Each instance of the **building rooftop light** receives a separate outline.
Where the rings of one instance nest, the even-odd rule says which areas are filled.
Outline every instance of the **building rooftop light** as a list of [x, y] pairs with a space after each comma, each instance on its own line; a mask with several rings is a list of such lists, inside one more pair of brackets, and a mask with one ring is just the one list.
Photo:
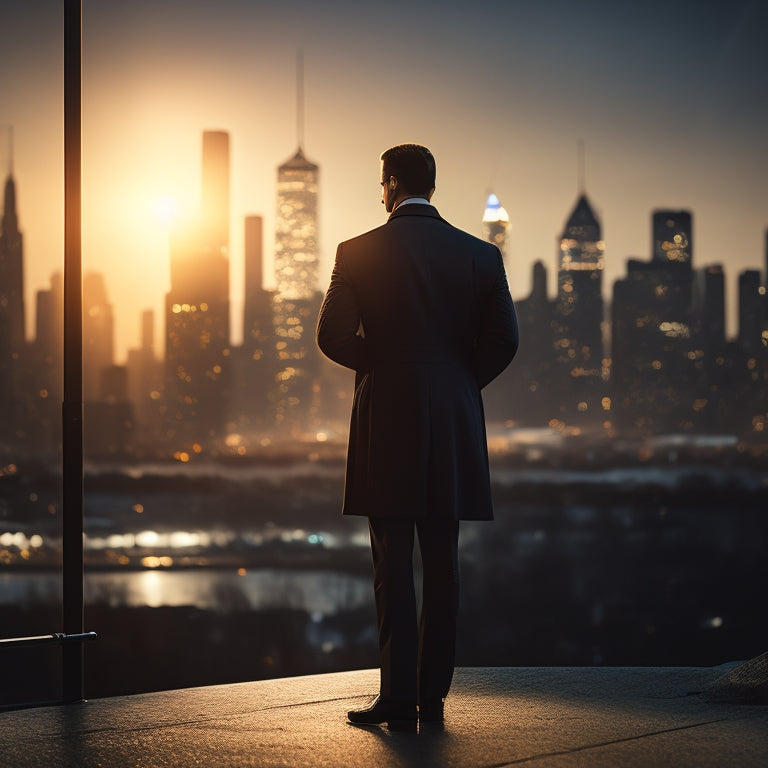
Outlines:
[[498, 198], [495, 194], [491, 193], [488, 198], [483, 218], [483, 223], [498, 222], [509, 223], [509, 218], [508, 213], [500, 203]]

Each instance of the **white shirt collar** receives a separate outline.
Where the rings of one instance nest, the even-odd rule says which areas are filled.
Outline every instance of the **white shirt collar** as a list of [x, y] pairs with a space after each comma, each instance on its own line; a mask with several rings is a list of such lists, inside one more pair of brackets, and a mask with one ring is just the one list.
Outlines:
[[414, 204], [431, 205], [430, 201], [425, 198], [421, 197], [410, 197], [406, 198], [398, 203], [392, 211], [396, 210], [401, 206], [407, 204]]

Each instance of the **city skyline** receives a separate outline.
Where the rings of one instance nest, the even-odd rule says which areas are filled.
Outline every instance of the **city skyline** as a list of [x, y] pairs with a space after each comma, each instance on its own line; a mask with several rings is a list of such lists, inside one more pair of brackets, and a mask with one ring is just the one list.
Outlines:
[[[628, 258], [648, 258], [652, 251], [647, 217], [656, 208], [685, 209], [693, 212], [697, 268], [720, 261], [727, 274], [728, 335], [736, 334], [736, 274], [747, 268], [763, 268], [768, 174], [764, 137], [768, 131], [768, 108], [761, 96], [768, 56], [759, 42], [767, 11], [756, 3], [717, 4], [651, 3], [629, 11], [595, 1], [535, 8], [533, 3], [464, 5], [449, 2], [437, 20], [432, 3], [413, 10], [393, 2], [385, 19], [341, 1], [319, 12], [302, 1], [266, 10], [222, 2], [211, 17], [201, 4], [170, 2], [123, 5], [85, 2], [84, 11], [84, 269], [104, 273], [115, 309], [117, 361], [138, 341], [142, 309], [159, 309], [169, 286], [167, 227], [153, 216], [153, 202], [166, 196], [176, 198], [181, 210], [199, 205], [199, 135], [208, 128], [226, 130], [233, 139], [230, 270], [233, 319], [242, 315], [243, 220], [249, 213], [263, 216], [267, 286], [271, 281], [276, 166], [295, 149], [295, 52], [305, 50], [305, 150], [323, 169], [320, 197], [320, 288], [327, 282], [336, 242], [383, 223], [377, 186], [379, 152], [396, 142], [414, 140], [431, 145], [439, 164], [436, 206], [449, 221], [480, 236], [483, 205], [492, 190], [508, 211], [507, 260], [513, 297], [529, 295], [532, 264], [541, 259], [552, 274], [557, 260], [557, 238], [578, 195], [577, 143], [586, 142], [585, 188], [602, 223], [606, 245], [604, 292], [625, 273]], [[25, 296], [28, 338], [34, 335], [33, 296], [63, 264], [60, 102], [61, 22], [57, 3], [34, 2], [3, 11], [2, 72], [13, 73], [0, 123], [14, 125], [14, 163], [20, 227], [25, 239]]]
[[[113, 455], [163, 447], [182, 462], [195, 453], [235, 450], [245, 456], [249, 447], [270, 445], [273, 434], [294, 439], [327, 441], [329, 432], [344, 433], [352, 380], [341, 368], [320, 364], [312, 333], [322, 295], [315, 272], [319, 167], [304, 156], [301, 149], [278, 168], [276, 252], [280, 254], [277, 289], [265, 290], [262, 283], [263, 223], [258, 215], [245, 218], [247, 298], [242, 319], [244, 344], [233, 343], [230, 332], [227, 183], [230, 173], [230, 136], [224, 131], [204, 131], [202, 137], [203, 204], [196, 229], [175, 231], [170, 250], [171, 290], [166, 296], [164, 319], [166, 343], [162, 361], [154, 355], [153, 310], [142, 312], [142, 347], [129, 350], [129, 366], [115, 365], [113, 309], [102, 273], [84, 273], [84, 393], [88, 447], [94, 454]], [[502, 374], [485, 392], [486, 419], [503, 427], [547, 427], [574, 435], [598, 430], [612, 436], [627, 429], [651, 434], [666, 430], [764, 433], [767, 424], [763, 394], [766, 376], [766, 279], [759, 269], [739, 271], [739, 336], [731, 341], [725, 335], [725, 270], [721, 264], [695, 268], [692, 218], [689, 211], [655, 209], [651, 215], [652, 257], [628, 261], [626, 276], [612, 284], [610, 303], [603, 300], [604, 247], [602, 225], [585, 193], [580, 195], [561, 233], [556, 298], [548, 297], [546, 265], [538, 260], [532, 269], [532, 291], [516, 303], [523, 340], [515, 368]], [[25, 404], [9, 424], [19, 437], [42, 448], [53, 405], [59, 398], [57, 379], [60, 339], [51, 311], [62, 302], [60, 279], [36, 296], [36, 315], [46, 332], [30, 345], [21, 343], [23, 241], [16, 227], [15, 183], [6, 183], [0, 250], [0, 305], [1, 389]], [[492, 193], [483, 218], [484, 235], [505, 252], [507, 214]]]

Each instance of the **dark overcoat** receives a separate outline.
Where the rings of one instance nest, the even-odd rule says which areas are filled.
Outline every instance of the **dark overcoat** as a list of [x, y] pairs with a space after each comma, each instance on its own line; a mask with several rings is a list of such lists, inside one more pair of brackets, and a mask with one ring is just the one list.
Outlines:
[[432, 205], [406, 204], [397, 208], [384, 225], [339, 245], [330, 284], [320, 312], [316, 339], [325, 356], [356, 371], [347, 460], [343, 514], [374, 516], [440, 517], [465, 520], [493, 519], [486, 436], [481, 391], [512, 360], [518, 345], [518, 327], [499, 248], [449, 225]]

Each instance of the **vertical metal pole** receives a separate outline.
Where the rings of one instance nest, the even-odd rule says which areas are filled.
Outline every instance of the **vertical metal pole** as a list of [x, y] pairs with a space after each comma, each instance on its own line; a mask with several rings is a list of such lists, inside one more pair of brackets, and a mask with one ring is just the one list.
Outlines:
[[[79, 634], [83, 632], [84, 618], [83, 555], [83, 408], [82, 385], [82, 275], [81, 252], [81, 80], [82, 0], [64, 0], [64, 173], [65, 197], [64, 311], [64, 378], [62, 414], [63, 532], [63, 629], [65, 634]], [[63, 645], [63, 699], [68, 702], [83, 700], [83, 646], [80, 642]]]

